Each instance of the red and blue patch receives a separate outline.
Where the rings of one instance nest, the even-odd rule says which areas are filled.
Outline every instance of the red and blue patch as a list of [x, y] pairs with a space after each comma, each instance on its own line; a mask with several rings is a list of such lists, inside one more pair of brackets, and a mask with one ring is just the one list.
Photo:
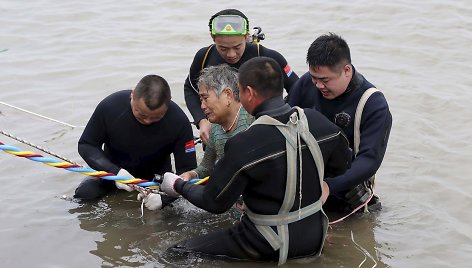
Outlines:
[[284, 72], [286, 73], [287, 77], [291, 77], [290, 76], [293, 72], [293, 71], [289, 65], [287, 64], [284, 68]]
[[195, 146], [194, 141], [193, 139], [185, 143], [185, 152], [188, 153], [195, 152]]

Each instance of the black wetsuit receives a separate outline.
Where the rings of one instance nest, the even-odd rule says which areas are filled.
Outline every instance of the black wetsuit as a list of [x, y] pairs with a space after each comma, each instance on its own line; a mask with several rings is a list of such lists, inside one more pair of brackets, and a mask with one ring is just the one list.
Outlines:
[[[247, 208], [255, 213], [268, 215], [277, 214], [284, 199], [287, 172], [286, 146], [284, 137], [274, 126], [256, 125], [226, 141], [224, 157], [217, 163], [206, 186], [197, 185], [179, 180], [175, 184], [175, 190], [195, 205], [213, 213], [222, 213], [228, 210], [241, 195]], [[279, 258], [278, 251], [274, 251], [246, 214], [242, 214], [241, 221], [231, 228], [188, 240], [174, 246], [171, 250], [191, 251], [240, 259], [263, 260], [275, 261]], [[312, 133], [317, 140], [321, 149], [325, 165], [325, 174], [331, 176], [342, 174], [348, 167], [351, 156], [347, 141], [338, 128], [319, 113], [311, 109], [306, 109], [305, 113]], [[292, 258], [313, 255], [318, 251], [322, 242], [322, 215], [319, 211], [314, 214], [296, 222], [289, 224], [289, 245], [288, 258]], [[302, 196], [302, 208], [318, 200], [321, 194], [320, 184], [315, 163], [307, 147], [303, 145], [302, 161], [303, 165]], [[283, 123], [287, 122], [294, 110], [280, 97], [267, 100], [258, 108], [256, 116], [269, 115]], [[294, 206], [290, 211], [298, 210], [299, 201], [299, 183], [297, 174], [297, 186]], [[297, 173], [300, 164], [296, 163]]]
[[[265, 56], [276, 60], [284, 71], [284, 87], [288, 93], [298, 79], [298, 75], [294, 72], [288, 64], [286, 59], [278, 52], [260, 45], [258, 53], [258, 46], [250, 43], [246, 43], [246, 48], [240, 60], [235, 64], [229, 64], [219, 54], [215, 46], [201, 48], [196, 54], [190, 67], [189, 75], [187, 77], [184, 84], [184, 91], [186, 104], [194, 120], [194, 122], [198, 127], [198, 122], [206, 117], [201, 108], [201, 104], [199, 96], [197, 83], [202, 69], [209, 66], [216, 66], [225, 63], [237, 69], [244, 63], [250, 59], [259, 56]], [[208, 54], [205, 60], [205, 55], [208, 50]]]
[[[78, 143], [78, 152], [91, 168], [100, 171], [106, 171], [116, 174], [122, 168], [128, 171], [137, 178], [148, 180], [152, 180], [155, 174], [163, 174], [167, 172], [172, 172], [171, 153], [175, 159], [175, 167], [178, 174], [196, 168], [196, 154], [194, 145], [192, 129], [188, 118], [179, 106], [171, 101], [168, 110], [163, 118], [157, 122], [150, 125], [144, 125], [138, 122], [131, 111], [130, 96], [131, 90], [123, 90], [110, 95], [99, 103], [89, 121]], [[94, 180], [93, 186], [88, 183], [83, 183], [77, 188], [75, 197], [85, 199], [91, 199], [100, 197], [115, 188], [113, 181], [99, 180]]]
[[[370, 97], [365, 105], [360, 126], [360, 132], [361, 136], [359, 150], [357, 157], [352, 162], [352, 166], [344, 174], [335, 177], [325, 178], [330, 188], [330, 197], [324, 207], [330, 210], [349, 210], [350, 205], [346, 203], [344, 196], [351, 189], [372, 177], [378, 170], [384, 157], [392, 123], [392, 118], [387, 101], [381, 92], [376, 92]], [[353, 76], [345, 93], [338, 97], [332, 100], [325, 99], [314, 85], [308, 72], [301, 77], [289, 94], [287, 102], [293, 106], [298, 106], [304, 108], [315, 108], [323, 114], [331, 121], [336, 123], [341, 128], [348, 138], [351, 148], [353, 148], [354, 140], [354, 124], [356, 108], [363, 93], [368, 89], [374, 86], [353, 68]], [[344, 121], [339, 117], [344, 117]]]

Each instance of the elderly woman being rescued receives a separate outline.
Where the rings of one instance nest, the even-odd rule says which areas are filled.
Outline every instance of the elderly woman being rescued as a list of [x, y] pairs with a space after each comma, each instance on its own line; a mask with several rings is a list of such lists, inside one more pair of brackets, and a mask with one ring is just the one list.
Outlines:
[[208, 141], [207, 141], [203, 159], [196, 169], [181, 174], [180, 177], [185, 180], [189, 180], [193, 178], [204, 178], [208, 176], [216, 162], [224, 155], [224, 147], [227, 140], [240, 132], [246, 130], [254, 120], [254, 117], [247, 112], [242, 106], [239, 99], [238, 76], [237, 70], [225, 64], [209, 67], [202, 70], [198, 83], [199, 94], [201, 101], [201, 107], [207, 118], [212, 123]]

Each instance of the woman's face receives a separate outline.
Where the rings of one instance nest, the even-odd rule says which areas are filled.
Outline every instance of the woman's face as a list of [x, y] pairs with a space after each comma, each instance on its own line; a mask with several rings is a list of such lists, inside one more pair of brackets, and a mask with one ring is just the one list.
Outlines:
[[230, 112], [229, 105], [230, 107], [232, 92], [229, 88], [224, 90], [218, 97], [214, 89], [210, 88], [206, 85], [199, 85], [199, 94], [201, 102], [201, 107], [206, 116], [209, 121], [213, 123], [222, 124], [227, 117]]

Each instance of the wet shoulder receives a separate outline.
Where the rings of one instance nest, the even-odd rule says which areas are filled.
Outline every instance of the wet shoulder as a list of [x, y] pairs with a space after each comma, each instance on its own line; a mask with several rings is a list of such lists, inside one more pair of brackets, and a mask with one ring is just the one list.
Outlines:
[[204, 59], [203, 58], [204, 56], [210, 48], [211, 47], [215, 45], [209, 45], [204, 47], [203, 47], [198, 50], [195, 55], [196, 60], [198, 58]]
[[197, 51], [194, 57], [191, 67], [191, 72], [195, 72], [195, 75], [197, 75], [201, 69], [202, 65], [206, 61], [205, 56], [209, 50], [212, 45], [211, 45], [200, 48], [198, 51]]
[[260, 56], [263, 56], [271, 58], [277, 61], [284, 68], [287, 63], [287, 62], [283, 55], [279, 52], [273, 49], [268, 48], [264, 46], [260, 45]]
[[187, 116], [180, 106], [175, 103], [176, 102], [170, 101], [168, 110], [166, 114], [166, 118], [176, 124], [177, 127], [179, 123], [185, 123], [189, 122], [189, 120]]
[[378, 89], [379, 91], [372, 94], [367, 101], [364, 109], [367, 112], [373, 111], [381, 109], [387, 109], [388, 111], [388, 104], [382, 89], [376, 87], [363, 76], [362, 75], [363, 80], [361, 85], [360, 88], [361, 89], [357, 97], [360, 101], [360, 99], [364, 93], [364, 92], [373, 87]]
[[332, 122], [322, 114], [316, 110], [311, 108], [305, 108], [304, 111], [309, 125], [310, 131], [314, 136], [317, 139], [332, 135], [337, 133], [340, 131], [339, 127]]
[[112, 109], [122, 107], [126, 104], [130, 102], [130, 98], [131, 90], [127, 89], [129, 90], [120, 90], [113, 93], [109, 95], [102, 100], [99, 105], [100, 106], [107, 109]]

